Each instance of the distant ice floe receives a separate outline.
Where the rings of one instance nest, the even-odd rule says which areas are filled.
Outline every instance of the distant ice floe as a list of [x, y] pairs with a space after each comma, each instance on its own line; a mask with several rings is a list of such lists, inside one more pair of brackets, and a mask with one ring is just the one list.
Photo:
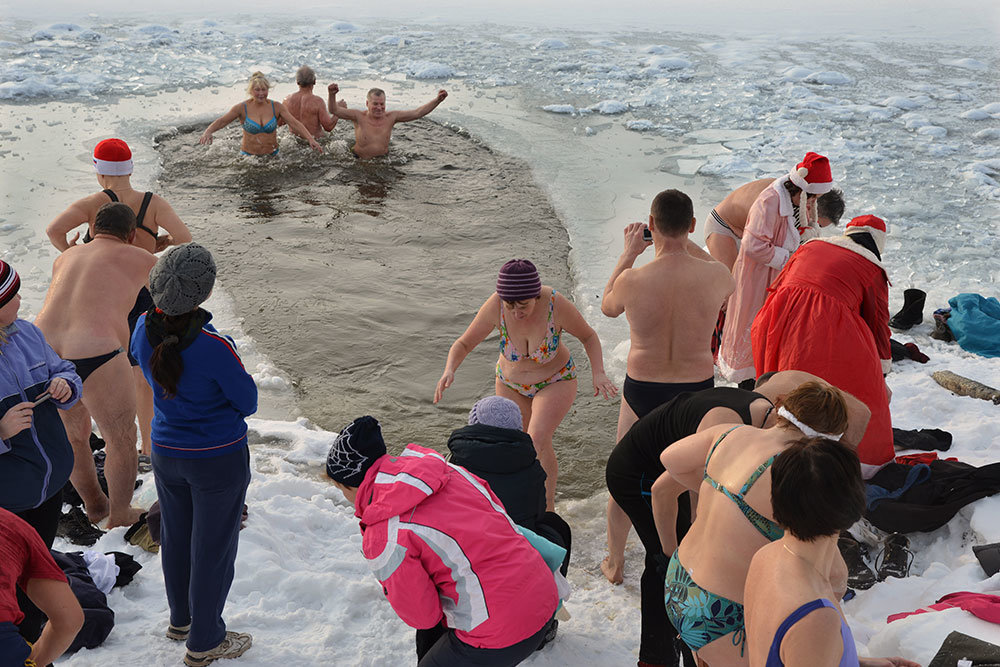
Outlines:
[[1000, 159], [991, 159], [969, 164], [962, 172], [967, 180], [978, 186], [981, 193], [994, 199], [1000, 200]]
[[589, 110], [605, 115], [612, 115], [622, 113], [629, 110], [629, 104], [616, 100], [604, 100], [587, 108]]
[[569, 45], [565, 42], [559, 39], [553, 38], [546, 38], [535, 43], [534, 48], [536, 49], [559, 50], [568, 49]]
[[75, 39], [94, 42], [99, 41], [103, 38], [99, 33], [89, 29], [84, 28], [78, 25], [69, 23], [58, 23], [35, 32], [32, 37], [32, 41], [38, 41], [64, 39]]
[[893, 96], [883, 100], [879, 103], [883, 106], [892, 107], [904, 110], [911, 110], [919, 108], [930, 100], [925, 96], [920, 96], [917, 98], [912, 98], [904, 96]]
[[358, 26], [352, 23], [343, 21], [336, 21], [329, 26], [329, 29], [335, 32], [342, 33], [354, 33], [360, 30]]
[[985, 71], [989, 69], [989, 65], [976, 59], [968, 58], [963, 58], [959, 59], [946, 59], [938, 61], [945, 65], [977, 71]]
[[947, 132], [946, 128], [928, 124], [915, 129], [917, 134], [939, 138], [947, 137]]
[[825, 85], [850, 85], [855, 82], [852, 78], [840, 72], [834, 71], [818, 71], [814, 69], [800, 66], [793, 66], [787, 68], [780, 73], [781, 77], [785, 80], [806, 83]]
[[981, 107], [967, 111], [961, 114], [960, 117], [965, 119], [979, 121], [994, 118], [1000, 118], [1000, 103], [991, 103]]
[[627, 121], [625, 125], [626, 129], [637, 132], [643, 132], [652, 131], [658, 129], [658, 125], [650, 120], [642, 119]]
[[757, 170], [750, 162], [736, 155], [730, 154], [726, 155], [713, 156], [709, 161], [697, 169], [697, 173], [702, 175], [721, 176], [726, 176], [738, 174], [752, 173]]
[[407, 69], [408, 75], [416, 79], [440, 79], [449, 78], [455, 76], [456, 72], [451, 66], [436, 62], [422, 61], [418, 61], [410, 64]]
[[989, 128], [977, 132], [972, 136], [978, 141], [983, 141], [983, 142], [1000, 140], [1000, 128]]
[[684, 58], [675, 56], [673, 57], [664, 57], [659, 56], [645, 59], [642, 64], [651, 69], [664, 70], [681, 70], [691, 67], [692, 63], [688, 60]]
[[554, 104], [552, 105], [546, 105], [542, 107], [543, 111], [556, 114], [562, 114], [571, 115], [577, 112], [576, 108], [572, 105], [568, 104]]

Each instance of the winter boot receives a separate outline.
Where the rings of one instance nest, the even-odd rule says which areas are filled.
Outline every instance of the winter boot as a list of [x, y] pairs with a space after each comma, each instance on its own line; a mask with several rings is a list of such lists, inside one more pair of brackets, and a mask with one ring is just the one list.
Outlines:
[[922, 312], [925, 304], [926, 294], [924, 291], [912, 288], [904, 290], [904, 307], [892, 317], [889, 322], [889, 326], [895, 330], [904, 331], [909, 329], [913, 326], [922, 322]]
[[872, 587], [877, 581], [875, 574], [866, 563], [867, 547], [854, 538], [848, 531], [842, 531], [838, 543], [839, 549], [848, 569], [848, 586], [854, 589], [866, 590]]
[[876, 565], [878, 580], [882, 581], [889, 577], [903, 578], [907, 577], [913, 560], [913, 554], [909, 549], [909, 542], [907, 537], [900, 533], [892, 533], [885, 539], [884, 546], [877, 560]]

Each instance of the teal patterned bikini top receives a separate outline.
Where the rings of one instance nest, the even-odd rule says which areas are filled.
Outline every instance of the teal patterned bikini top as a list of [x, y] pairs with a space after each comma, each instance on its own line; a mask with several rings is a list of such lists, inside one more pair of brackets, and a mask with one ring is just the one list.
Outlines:
[[707, 471], [708, 464], [717, 447], [725, 437], [740, 425], [737, 425], [723, 433], [713, 445], [707, 458], [704, 479], [714, 488], [733, 501], [751, 524], [768, 540], [772, 542], [781, 538], [784, 534], [783, 529], [774, 522], [761, 514], [754, 509], [745, 501], [744, 496], [759, 478], [773, 463], [777, 455], [771, 456], [755, 470], [747, 480], [738, 493], [733, 493], [710, 477]]
[[530, 359], [540, 364], [550, 361], [556, 355], [560, 341], [560, 333], [555, 330], [553, 316], [556, 292], [553, 288], [551, 297], [548, 315], [546, 336], [536, 350], [528, 355], [519, 354], [510, 340], [505, 321], [503, 303], [500, 304], [500, 339], [499, 344], [500, 354], [510, 361], [514, 362], [525, 359]]

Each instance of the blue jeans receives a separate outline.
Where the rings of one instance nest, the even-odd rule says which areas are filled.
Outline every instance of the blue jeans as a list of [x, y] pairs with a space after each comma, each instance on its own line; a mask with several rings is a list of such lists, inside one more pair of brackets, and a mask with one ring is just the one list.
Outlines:
[[161, 544], [160, 553], [171, 624], [177, 627], [192, 624], [186, 647], [192, 651], [205, 651], [215, 647], [225, 638], [226, 627], [221, 615], [233, 580], [243, 505], [250, 478], [249, 449], [243, 449], [217, 457], [189, 459], [164, 456], [153, 451], [152, 464], [161, 512]]

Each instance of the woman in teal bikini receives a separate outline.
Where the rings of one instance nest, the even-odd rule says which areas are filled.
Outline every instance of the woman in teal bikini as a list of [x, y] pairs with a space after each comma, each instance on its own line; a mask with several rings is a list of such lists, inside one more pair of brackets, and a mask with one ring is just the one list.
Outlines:
[[199, 140], [200, 144], [212, 144], [212, 134], [238, 118], [242, 121], [243, 133], [241, 151], [242, 155], [261, 156], [273, 156], [278, 154], [277, 126], [279, 118], [284, 121], [295, 134], [308, 141], [309, 145], [318, 152], [322, 152], [322, 148], [299, 120], [294, 117], [282, 104], [268, 99], [270, 83], [261, 72], [254, 72], [251, 76], [247, 91], [250, 96], [248, 100], [234, 106], [225, 114], [213, 122], [205, 131]]
[[568, 331], [582, 343], [591, 364], [594, 396], [601, 394], [606, 398], [613, 398], [618, 392], [604, 372], [601, 344], [598, 336], [571, 302], [552, 288], [542, 285], [536, 267], [528, 260], [516, 259], [505, 263], [499, 274], [496, 289], [479, 310], [472, 323], [450, 348], [444, 372], [436, 386], [434, 402], [438, 402], [454, 379], [454, 373], [467, 355], [495, 329], [500, 331], [500, 354], [496, 367], [496, 395], [515, 400], [521, 411], [525, 430], [531, 437], [546, 475], [546, 501], [548, 510], [553, 511], [558, 466], [552, 443], [554, 432], [571, 407], [577, 392], [576, 368], [568, 348], [560, 340], [562, 331]]
[[[840, 391], [826, 384], [809, 381], [790, 393], [779, 406], [776, 426], [767, 429], [726, 425], [710, 428], [677, 442], [663, 452], [660, 459], [666, 471], [652, 487], [652, 501], [658, 527], [669, 514], [669, 500], [685, 490], [699, 492], [696, 519], [677, 549], [673, 531], [659, 530], [665, 553], [673, 553], [666, 574], [665, 602], [668, 616], [681, 638], [702, 660], [714, 666], [750, 664], [744, 648], [743, 593], [747, 571], [755, 551], [782, 537], [783, 531], [773, 520], [770, 502], [770, 467], [778, 455], [805, 434], [839, 439], [847, 427], [847, 407]], [[828, 574], [834, 590], [845, 586], [847, 571], [842, 559], [837, 558]]]

